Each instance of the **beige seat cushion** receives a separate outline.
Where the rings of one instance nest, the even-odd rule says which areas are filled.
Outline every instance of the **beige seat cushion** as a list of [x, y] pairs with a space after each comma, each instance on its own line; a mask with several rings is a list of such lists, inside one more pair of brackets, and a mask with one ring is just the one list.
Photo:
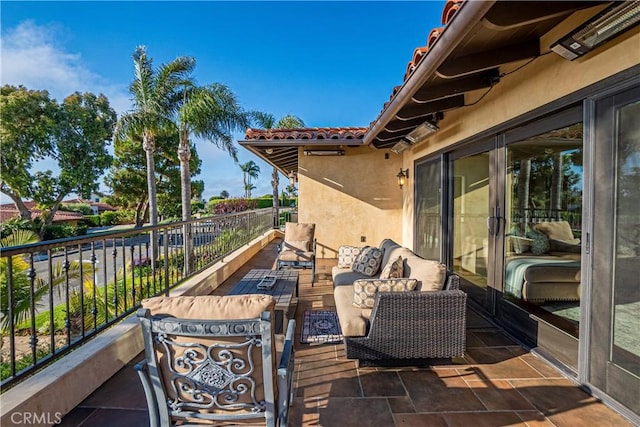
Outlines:
[[250, 294], [248, 295], [224, 296], [213, 296], [209, 295], [199, 296], [155, 297], [141, 300], [142, 307], [150, 309], [152, 315], [169, 315], [177, 318], [192, 319], [221, 320], [258, 318], [265, 311], [273, 312], [276, 303], [272, 295]]
[[313, 261], [314, 257], [313, 252], [305, 251], [284, 250], [280, 252], [278, 258], [282, 261], [301, 261], [306, 262]]
[[334, 289], [334, 297], [338, 316], [343, 335], [346, 336], [365, 336], [367, 332], [368, 323], [372, 310], [354, 307], [352, 303], [353, 301], [354, 290], [353, 286], [339, 286]]

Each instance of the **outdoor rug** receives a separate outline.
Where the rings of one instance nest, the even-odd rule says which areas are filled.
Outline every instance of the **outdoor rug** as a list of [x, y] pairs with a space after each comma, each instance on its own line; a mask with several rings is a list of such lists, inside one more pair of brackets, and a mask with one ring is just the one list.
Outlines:
[[340, 342], [343, 338], [338, 318], [337, 313], [333, 311], [305, 311], [304, 316], [301, 338], [301, 343], [309, 344], [314, 343], [331, 343]]

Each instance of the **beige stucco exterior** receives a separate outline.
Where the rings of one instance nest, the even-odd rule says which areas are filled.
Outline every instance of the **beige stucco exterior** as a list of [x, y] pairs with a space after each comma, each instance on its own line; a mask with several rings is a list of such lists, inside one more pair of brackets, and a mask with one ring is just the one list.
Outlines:
[[[400, 239], [402, 234], [402, 195], [407, 192], [407, 186], [403, 191], [398, 187], [396, 178], [401, 166], [401, 157], [387, 150], [375, 150], [369, 147], [344, 147], [345, 155], [325, 157], [305, 156], [301, 149], [299, 155], [299, 222], [316, 224], [317, 254], [318, 258], [336, 258], [339, 245], [369, 245], [376, 246], [385, 238]], [[362, 236], [366, 239], [364, 243], [360, 240]]]
[[[614, 42], [606, 44], [587, 56], [573, 61], [568, 61], [553, 53], [539, 57], [529, 64], [505, 77], [476, 105], [464, 107], [446, 112], [443, 120], [439, 123], [440, 131], [434, 134], [403, 153], [403, 167], [412, 170], [416, 161], [477, 134], [586, 87], [640, 63], [640, 28], [636, 28]], [[414, 180], [408, 180], [409, 191], [404, 191], [402, 243], [409, 247], [413, 247], [414, 221]], [[542, 53], [547, 52], [550, 44], [575, 26], [574, 19], [570, 19], [563, 25], [558, 27], [545, 36], [541, 42]], [[483, 95], [486, 89], [466, 94], [466, 103], [472, 103]], [[526, 62], [512, 64], [511, 70], [515, 70]]]

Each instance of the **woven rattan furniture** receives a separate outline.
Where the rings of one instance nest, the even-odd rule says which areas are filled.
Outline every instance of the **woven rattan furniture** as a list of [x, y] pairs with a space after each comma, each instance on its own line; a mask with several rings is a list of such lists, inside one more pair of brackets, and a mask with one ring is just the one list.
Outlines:
[[466, 340], [466, 294], [459, 289], [459, 276], [449, 275], [444, 290], [432, 292], [404, 292], [400, 293], [382, 292], [377, 293], [375, 302], [372, 310], [367, 335], [362, 337], [345, 336], [346, 358], [357, 359], [360, 366], [375, 365], [398, 365], [429, 364], [433, 359], [448, 358], [464, 355]]
[[[143, 300], [143, 307], [138, 311], [143, 333], [145, 348], [145, 360], [136, 365], [146, 397], [151, 427], [182, 425], [232, 425], [248, 423], [252, 425], [287, 426], [288, 409], [292, 401], [292, 382], [294, 362], [293, 339], [295, 320], [289, 322], [284, 344], [273, 333], [272, 319], [275, 302], [270, 295], [246, 295], [230, 297], [162, 297]], [[218, 321], [205, 317], [210, 312]]]
[[316, 242], [315, 235], [315, 224], [311, 223], [297, 223], [287, 222], [285, 225], [285, 232], [284, 241], [279, 245], [276, 264], [278, 271], [284, 267], [303, 268], [311, 268], [311, 284], [313, 287], [315, 276]]

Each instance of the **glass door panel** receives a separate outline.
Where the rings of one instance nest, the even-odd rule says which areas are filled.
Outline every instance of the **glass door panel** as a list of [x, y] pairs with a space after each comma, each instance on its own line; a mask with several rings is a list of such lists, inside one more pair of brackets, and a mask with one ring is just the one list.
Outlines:
[[640, 274], [640, 119], [640, 86], [636, 88], [600, 101], [596, 105], [595, 138], [593, 142], [594, 158], [594, 211], [591, 286], [591, 322], [589, 354], [590, 365], [589, 382], [630, 409], [640, 421], [640, 285], [638, 278]]
[[472, 298], [477, 298], [484, 304], [485, 292], [488, 280], [489, 237], [487, 225], [488, 218], [491, 216], [489, 211], [490, 201], [490, 155], [488, 151], [473, 155], [455, 159], [452, 166], [452, 250], [452, 269], [465, 281], [474, 285], [467, 290]]
[[583, 156], [583, 124], [581, 122], [518, 141], [507, 145], [506, 204], [505, 227], [503, 231], [505, 244], [503, 297], [577, 338], [580, 315], [580, 276], [582, 208]]
[[436, 159], [416, 165], [416, 194], [415, 198], [416, 202], [415, 207], [416, 211], [415, 216], [416, 220], [415, 229], [415, 241], [414, 248], [416, 253], [426, 259], [441, 261], [441, 241], [442, 215], [441, 204], [442, 200], [441, 187], [442, 183], [441, 176], [441, 163], [440, 159]]

